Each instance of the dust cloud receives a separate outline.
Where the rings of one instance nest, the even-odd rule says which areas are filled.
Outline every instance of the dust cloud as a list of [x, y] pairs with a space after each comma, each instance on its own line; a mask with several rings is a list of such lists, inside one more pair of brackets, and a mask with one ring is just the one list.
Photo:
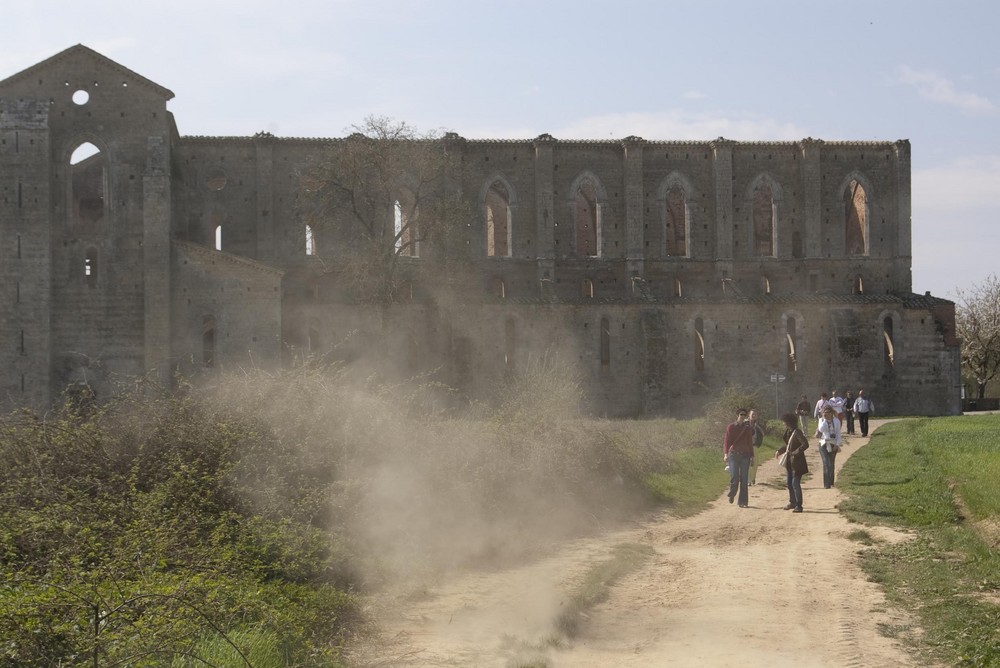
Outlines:
[[[637, 449], [603, 421], [582, 419], [576, 370], [554, 357], [542, 357], [496, 387], [495, 403], [440, 410], [442, 388], [437, 383], [381, 383], [365, 380], [337, 365], [306, 365], [274, 373], [258, 371], [229, 374], [214, 385], [214, 397], [270, 430], [283, 445], [277, 460], [256, 464], [268, 471], [265, 482], [246, 487], [248, 502], [265, 510], [279, 498], [290, 499], [330, 535], [347, 561], [350, 585], [364, 591], [393, 590], [414, 595], [454, 570], [508, 566], [545, 551], [562, 540], [606, 527], [631, 513], [646, 500], [639, 484], [646, 463], [629, 454]], [[544, 610], [555, 604], [552, 597], [542, 596], [538, 608]]]

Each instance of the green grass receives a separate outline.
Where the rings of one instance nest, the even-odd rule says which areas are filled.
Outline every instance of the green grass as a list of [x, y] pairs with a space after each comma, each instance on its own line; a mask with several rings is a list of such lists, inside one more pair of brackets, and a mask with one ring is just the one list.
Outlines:
[[889, 600], [901, 608], [915, 611], [922, 634], [904, 637], [932, 658], [949, 666], [1000, 666], [1000, 554], [994, 549], [1000, 496], [996, 488], [1000, 471], [1000, 416], [965, 416], [952, 418], [914, 419], [886, 425], [873, 435], [870, 445], [857, 451], [842, 469], [839, 486], [849, 495], [840, 508], [851, 520], [867, 524], [881, 524], [914, 532], [914, 539], [897, 545], [879, 545], [863, 554], [862, 563], [870, 578], [884, 587]]
[[[688, 516], [698, 513], [722, 494], [729, 484], [729, 475], [726, 471], [720, 446], [706, 446], [670, 452], [665, 471], [649, 475], [645, 482], [656, 498], [678, 516]], [[757, 449], [756, 456], [758, 465], [771, 459], [779, 446], [780, 438], [772, 435], [765, 438], [764, 443]], [[766, 484], [763, 479], [759, 478], [757, 484]]]

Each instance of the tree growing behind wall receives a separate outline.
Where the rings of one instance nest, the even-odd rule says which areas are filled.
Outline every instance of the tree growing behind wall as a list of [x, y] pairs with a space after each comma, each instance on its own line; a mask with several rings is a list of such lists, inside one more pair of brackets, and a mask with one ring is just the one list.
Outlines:
[[406, 123], [373, 116], [352, 128], [354, 132], [331, 149], [302, 173], [298, 200], [306, 223], [317, 236], [318, 242], [329, 249], [329, 261], [324, 265], [349, 292], [350, 298], [384, 307], [409, 298], [413, 271], [400, 271], [405, 264], [433, 265], [442, 270], [465, 254], [465, 234], [470, 222], [470, 211], [457, 186], [456, 157], [448, 151], [448, 138], [437, 131], [422, 133]]
[[957, 289], [956, 320], [957, 335], [962, 339], [962, 365], [974, 378], [977, 385], [977, 395], [979, 399], [984, 398], [987, 384], [1000, 375], [1000, 280], [995, 274], [987, 277], [983, 283], [973, 286], [967, 290]]

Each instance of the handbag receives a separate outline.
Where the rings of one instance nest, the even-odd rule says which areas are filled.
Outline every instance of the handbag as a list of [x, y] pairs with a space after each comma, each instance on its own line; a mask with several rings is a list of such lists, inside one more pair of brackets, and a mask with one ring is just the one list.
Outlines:
[[778, 462], [780, 467], [785, 467], [788, 460], [790, 444], [792, 439], [794, 436], [794, 429], [786, 444], [786, 448], [784, 453], [780, 457]]
[[787, 459], [788, 457], [788, 453], [786, 449], [786, 452], [781, 455], [778, 462], [779, 466], [784, 467], [786, 466]]

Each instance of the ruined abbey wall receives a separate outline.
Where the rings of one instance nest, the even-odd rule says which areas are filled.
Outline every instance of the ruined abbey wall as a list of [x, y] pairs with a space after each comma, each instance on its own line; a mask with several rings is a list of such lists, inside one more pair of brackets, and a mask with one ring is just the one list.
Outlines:
[[[909, 142], [791, 142], [655, 142], [633, 137], [618, 141], [562, 141], [545, 135], [529, 140], [468, 140], [452, 134], [442, 140], [457, 164], [453, 179], [473, 208], [464, 240], [472, 272], [459, 292], [448, 287], [454, 278], [434, 271], [436, 247], [430, 242], [402, 264], [411, 281], [411, 296], [384, 314], [348, 300], [329, 272], [344, 241], [328, 230], [307, 231], [299, 206], [300, 176], [312, 161], [341, 146], [340, 139], [180, 136], [165, 105], [174, 93], [80, 45], [0, 82], [0, 362], [11, 372], [0, 381], [5, 404], [42, 406], [53, 403], [67, 384], [86, 383], [102, 393], [113, 392], [115, 379], [152, 371], [166, 378], [177, 368], [194, 374], [226, 366], [283, 363], [302, 355], [330, 356], [362, 371], [370, 360], [402, 378], [428, 373], [470, 398], [488, 398], [505, 375], [555, 356], [577, 369], [589, 413], [613, 416], [696, 414], [730, 383], [777, 393], [783, 410], [799, 395], [864, 387], [883, 412], [945, 414], [958, 412], [959, 364], [952, 302], [911, 292]], [[98, 153], [74, 163], [74, 150], [91, 143]], [[388, 345], [372, 348], [375, 332], [388, 332]], [[787, 378], [776, 388], [769, 381], [774, 372]]]

